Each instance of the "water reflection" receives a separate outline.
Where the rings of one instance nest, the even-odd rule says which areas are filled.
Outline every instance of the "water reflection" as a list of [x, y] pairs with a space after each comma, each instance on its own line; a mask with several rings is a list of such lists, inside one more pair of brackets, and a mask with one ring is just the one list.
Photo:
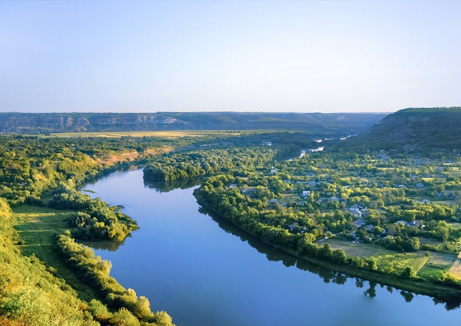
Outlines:
[[[367, 287], [363, 294], [370, 298], [375, 298], [377, 294], [376, 287], [378, 285], [383, 288], [386, 288], [388, 292], [392, 293], [396, 291], [403, 297], [406, 302], [410, 303], [414, 298], [414, 293], [399, 289], [372, 281], [367, 281], [361, 278], [349, 276], [343, 273], [330, 270], [290, 255], [280, 249], [265, 244], [256, 238], [221, 217], [215, 213], [204, 207], [200, 207], [199, 212], [209, 216], [226, 232], [238, 237], [243, 241], [248, 243], [252, 247], [256, 249], [259, 253], [264, 254], [269, 261], [281, 261], [285, 267], [290, 267], [295, 266], [299, 269], [318, 275], [325, 283], [333, 283], [339, 285], [344, 285], [348, 279], [355, 280], [355, 284], [357, 288], [363, 288]], [[460, 307], [461, 303], [461, 298], [457, 297], [445, 297], [441, 296], [433, 299], [435, 304], [443, 304], [446, 310], [452, 310]]]
[[117, 251], [120, 247], [124, 245], [126, 241], [126, 239], [131, 237], [131, 233], [128, 237], [121, 242], [109, 241], [95, 241], [81, 240], [77, 240], [77, 242], [85, 245], [97, 250], [105, 250], [113, 252]]
[[157, 182], [149, 181], [144, 180], [144, 185], [149, 188], [155, 189], [158, 192], [162, 193], [166, 193], [176, 189], [187, 189], [201, 184], [206, 177], [200, 177], [190, 178], [171, 181], [155, 181]]

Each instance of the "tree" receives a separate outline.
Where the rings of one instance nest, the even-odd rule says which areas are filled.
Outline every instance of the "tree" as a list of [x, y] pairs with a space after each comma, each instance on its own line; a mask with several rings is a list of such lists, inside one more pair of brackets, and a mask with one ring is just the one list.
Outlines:
[[402, 277], [408, 279], [414, 277], [416, 274], [411, 266], [406, 266], [408, 267], [405, 267], [401, 274]]

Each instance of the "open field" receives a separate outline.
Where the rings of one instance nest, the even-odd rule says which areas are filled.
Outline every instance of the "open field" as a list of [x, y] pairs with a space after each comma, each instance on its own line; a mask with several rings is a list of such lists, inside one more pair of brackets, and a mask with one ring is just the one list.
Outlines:
[[455, 259], [456, 259], [457, 255], [456, 253], [445, 253], [431, 252], [431, 257], [420, 271], [418, 275], [427, 279], [437, 280], [440, 275], [444, 272], [449, 270], [454, 263]]
[[238, 131], [212, 130], [178, 130], [174, 131], [134, 131], [112, 132], [81, 132], [59, 133], [51, 133], [48, 135], [43, 135], [40, 137], [57, 137], [59, 138], [88, 137], [119, 138], [124, 137], [152, 137], [167, 138], [196, 137], [201, 137], [211, 135], [217, 135], [238, 136], [242, 133]]
[[325, 243], [329, 243], [332, 249], [341, 249], [345, 251], [347, 256], [356, 257], [370, 257], [372, 256], [376, 258], [379, 269], [386, 269], [393, 265], [393, 269], [400, 272], [407, 266], [411, 266], [413, 270], [420, 276], [427, 279], [432, 279], [436, 280], [443, 272], [447, 271], [457, 277], [461, 278], [461, 260], [457, 259], [457, 253], [446, 253], [432, 252], [427, 257], [425, 251], [420, 251], [412, 253], [398, 253], [394, 251], [383, 249], [372, 244], [360, 243], [354, 243], [349, 241], [334, 239], [328, 239], [318, 242], [319, 246]]
[[334, 239], [329, 239], [317, 242], [320, 246], [328, 242], [333, 250], [340, 249], [344, 250], [347, 256], [354, 257], [368, 257], [373, 255], [380, 251], [383, 251], [383, 249], [373, 245], [362, 243], [354, 243], [351, 241], [342, 240]]
[[459, 254], [456, 258], [453, 264], [448, 271], [448, 272], [454, 276], [459, 279], [461, 279], [461, 253], [459, 253]]
[[14, 214], [18, 221], [16, 228], [24, 242], [20, 247], [23, 254], [28, 255], [34, 255], [40, 259], [51, 271], [55, 270], [55, 275], [64, 279], [67, 283], [78, 292], [82, 299], [89, 300], [93, 298], [98, 298], [97, 294], [92, 288], [81, 282], [71, 270], [66, 265], [56, 251], [55, 246], [55, 234], [62, 232], [67, 229], [67, 219], [76, 212], [71, 211], [64, 211], [47, 208], [24, 205], [14, 208]]
[[296, 202], [302, 201], [302, 197], [301, 199], [300, 196], [296, 194], [285, 194], [283, 195], [282, 196], [282, 200], [285, 202], [289, 204], [294, 203], [298, 203]]
[[377, 254], [373, 255], [377, 260], [378, 268], [381, 269], [386, 270], [390, 268], [396, 272], [400, 273], [407, 267], [411, 267], [414, 272], [417, 273], [420, 271], [429, 259], [430, 257], [425, 255], [425, 252], [420, 251], [422, 252], [396, 254], [398, 253], [388, 254]]

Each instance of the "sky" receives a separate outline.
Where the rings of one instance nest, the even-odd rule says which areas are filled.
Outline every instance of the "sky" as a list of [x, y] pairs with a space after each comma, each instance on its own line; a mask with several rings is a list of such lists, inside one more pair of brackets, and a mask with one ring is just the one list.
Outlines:
[[222, 111], [313, 112], [390, 112], [409, 107], [461, 106], [461, 1], [386, 0], [360, 1], [122, 1], [0, 1], [0, 112], [95, 112]]

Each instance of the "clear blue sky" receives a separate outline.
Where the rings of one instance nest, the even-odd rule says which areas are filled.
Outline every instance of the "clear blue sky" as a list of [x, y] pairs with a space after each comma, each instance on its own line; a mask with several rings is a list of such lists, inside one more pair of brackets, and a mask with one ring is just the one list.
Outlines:
[[407, 107], [461, 106], [461, 1], [145, 1], [0, 1], [0, 111], [46, 112], [51, 111], [128, 111], [135, 112], [176, 111], [266, 111], [295, 112], [392, 111]]

